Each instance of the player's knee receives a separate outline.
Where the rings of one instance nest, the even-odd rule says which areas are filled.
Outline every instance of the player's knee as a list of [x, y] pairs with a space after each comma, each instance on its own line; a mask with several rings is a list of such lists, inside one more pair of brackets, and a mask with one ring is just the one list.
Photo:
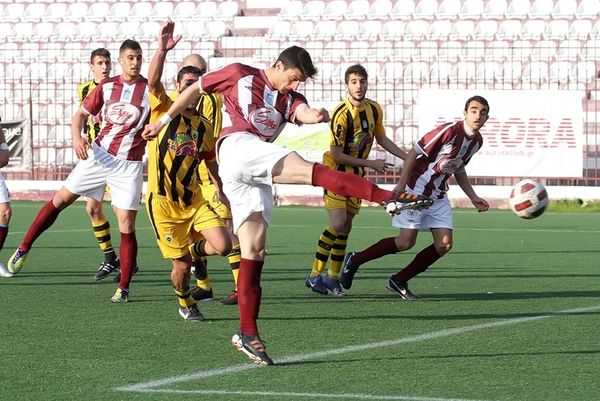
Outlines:
[[0, 222], [2, 222], [4, 224], [8, 224], [12, 215], [12, 210], [9, 205], [9, 207], [5, 208], [4, 207], [0, 213]]
[[440, 243], [436, 243], [435, 246], [436, 250], [440, 256], [441, 256], [447, 253], [451, 250], [453, 245], [452, 241], [443, 241]]
[[399, 237], [395, 237], [394, 241], [398, 252], [408, 250], [412, 248], [415, 244], [416, 243], [416, 239], [411, 239], [413, 238], [407, 239]]

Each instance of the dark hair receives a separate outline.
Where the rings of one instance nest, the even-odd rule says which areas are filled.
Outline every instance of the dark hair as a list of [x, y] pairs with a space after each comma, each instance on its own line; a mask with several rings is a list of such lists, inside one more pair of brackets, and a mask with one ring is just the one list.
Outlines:
[[313, 77], [318, 71], [318, 70], [313, 64], [309, 53], [305, 49], [298, 46], [291, 46], [281, 52], [276, 61], [276, 62], [281, 61], [285, 69], [290, 68], [298, 68], [303, 75], [307, 78]]
[[120, 56], [126, 49], [134, 50], [138, 50], [140, 51], [142, 50], [140, 45], [137, 41], [130, 39], [128, 39], [124, 41], [120, 47], [119, 52]]
[[471, 97], [466, 101], [464, 111], [468, 111], [469, 104], [473, 101], [483, 104], [487, 109], [488, 114], [490, 110], [489, 104], [487, 100], [481, 96], [476, 95]]
[[194, 74], [200, 76], [203, 74], [202, 70], [194, 66], [188, 66], [185, 66], [180, 69], [177, 75], [177, 82], [179, 83], [182, 79], [185, 74]]
[[97, 48], [91, 52], [90, 60], [90, 64], [93, 64], [94, 58], [97, 57], [102, 57], [106, 58], [110, 60], [111, 58], [110, 52], [105, 48]]
[[349, 67], [348, 67], [345, 73], [345, 83], [348, 84], [350, 74], [354, 74], [363, 77], [368, 80], [368, 76], [367, 72], [363, 66], [359, 64], [356, 64]]

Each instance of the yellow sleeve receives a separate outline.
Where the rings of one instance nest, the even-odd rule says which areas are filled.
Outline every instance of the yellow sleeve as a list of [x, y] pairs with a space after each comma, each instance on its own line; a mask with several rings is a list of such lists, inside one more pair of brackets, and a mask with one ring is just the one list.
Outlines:
[[375, 107], [377, 111], [378, 118], [376, 122], [375, 121], [374, 135], [384, 135], [386, 134], [384, 125], [383, 124], [383, 111], [380, 105], [376, 102], [374, 102]]
[[154, 93], [149, 92], [149, 98], [151, 109], [150, 119], [150, 123], [151, 123], [157, 120], [164, 114], [168, 111], [173, 102], [173, 100], [164, 92], [160, 93], [158, 97], [153, 94]]
[[331, 140], [330, 145], [335, 146], [339, 146], [343, 147], [345, 142], [345, 138], [347, 130], [347, 118], [346, 114], [342, 109], [344, 104], [343, 103], [337, 107], [333, 110], [331, 114], [333, 117], [329, 125], [330, 129], [330, 134]]

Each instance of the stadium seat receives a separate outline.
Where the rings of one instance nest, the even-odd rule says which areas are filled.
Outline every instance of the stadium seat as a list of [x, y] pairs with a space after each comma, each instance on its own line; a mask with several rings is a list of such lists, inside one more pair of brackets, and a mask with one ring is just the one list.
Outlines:
[[450, 79], [450, 75], [452, 71], [454, 64], [450, 62], [446, 61], [441, 61], [437, 60], [439, 61], [432, 62], [430, 66], [430, 82], [434, 82], [444, 85], [448, 83]]
[[[171, 15], [171, 19], [176, 22], [179, 21], [188, 21], [194, 19], [196, 16], [196, 3], [189, 1], [182, 1], [175, 4]], [[210, 3], [207, 7], [210, 7]]]
[[597, 61], [599, 57], [600, 53], [600, 38], [593, 38], [595, 39], [587, 40], [584, 44], [580, 54], [581, 60], [586, 61]]
[[174, 10], [174, 6], [173, 2], [157, 2], [152, 9], [149, 16], [149, 21], [157, 21], [162, 22], [169, 18], [173, 15]]
[[582, 48], [580, 41], [576, 40], [569, 39], [561, 41], [559, 44], [556, 57], [558, 61], [572, 61], [577, 59], [581, 52]]
[[300, 17], [302, 19], [313, 21], [317, 19], [322, 16], [325, 10], [325, 2], [320, 0], [310, 0], [305, 2], [301, 12]]
[[546, 27], [546, 21], [542, 20], [529, 20], [524, 23], [522, 27], [521, 38], [523, 39], [536, 40], [540, 40], [544, 34]]
[[485, 19], [478, 22], [475, 28], [474, 39], [479, 40], [493, 40], [498, 30], [498, 22], [495, 20], [485, 20]]
[[401, 63], [388, 63], [385, 67], [384, 72], [383, 70], [385, 82], [398, 83], [403, 82], [403, 67]]
[[230, 33], [229, 29], [226, 24], [222, 21], [208, 21], [205, 26], [205, 29], [203, 33], [202, 40], [214, 40], [220, 38], [220, 37], [229, 35]]
[[[339, 40], [332, 41], [328, 41], [327, 45], [323, 46], [322, 43], [324, 42], [319, 42], [323, 48], [323, 61], [334, 62], [341, 62], [346, 56], [348, 52], [347, 48], [347, 42]], [[355, 48], [354, 43], [351, 48]]]
[[483, 59], [485, 54], [486, 42], [482, 41], [470, 41], [465, 43], [463, 52], [461, 56], [461, 61], [479, 61]]
[[445, 40], [449, 37], [452, 30], [453, 23], [449, 20], [436, 20], [430, 24], [428, 38], [430, 40]]
[[[160, 31], [161, 25], [160, 21], [145, 21], [139, 25], [138, 34], [134, 36], [142, 40], [151, 41], [156, 40]], [[176, 30], [181, 28], [180, 32], [183, 32], [184, 27], [181, 23], [176, 25]], [[175, 48], [176, 51], [180, 47], [182, 43], [186, 38], [184, 38], [179, 42]], [[200, 25], [199, 36], [203, 30], [201, 22]], [[174, 33], [177, 34], [177, 32]]]
[[119, 23], [115, 21], [109, 22], [105, 21], [96, 25], [96, 31], [92, 38], [94, 40], [103, 40], [108, 41], [115, 40], [119, 31]]
[[496, 19], [505, 19], [505, 14], [507, 10], [507, 0], [489, 0], [484, 9], [483, 15], [487, 18]]
[[477, 20], [482, 16], [484, 9], [484, 5], [483, 0], [464, 0], [462, 6], [459, 16], [461, 20], [468, 19], [472, 19]]
[[459, 20], [454, 23], [450, 34], [449, 39], [454, 40], [469, 40], [474, 36], [475, 32], [475, 22], [471, 20]]
[[29, 40], [40, 41], [44, 41], [49, 40], [53, 33], [55, 28], [55, 24], [48, 22], [39, 22], [34, 24], [33, 29], [29, 35]]
[[421, 62], [412, 62], [407, 64], [403, 71], [403, 82], [408, 83], [421, 84], [428, 81], [429, 71], [429, 64], [425, 62], [419, 61]]
[[[372, 41], [359, 40], [361, 41], [352, 41], [348, 49], [346, 49], [346, 41], [342, 42], [331, 42], [334, 43], [343, 43], [343, 50], [328, 49], [329, 43], [325, 48], [325, 53], [334, 53], [339, 61], [341, 56], [345, 60], [351, 62], [361, 63], [369, 59], [370, 55], [371, 48], [374, 44]], [[386, 41], [376, 41], [375, 43], [376, 47], [379, 43], [391, 43]], [[333, 60], [331, 57], [329, 60]]]
[[524, 66], [522, 80], [526, 83], [528, 82], [533, 84], [537, 88], [543, 88], [548, 81], [549, 75], [548, 63], [544, 61], [533, 61]]
[[511, 56], [512, 60], [522, 61], [526, 61], [530, 59], [531, 54], [532, 50], [532, 43], [528, 40], [517, 40], [513, 42], [511, 52]]
[[393, 21], [388, 21], [383, 25], [382, 30], [381, 37], [383, 40], [387, 40], [402, 39], [404, 36], [405, 24], [403, 21], [399, 21], [391, 20]]
[[531, 55], [531, 61], [545, 61], [552, 60], [556, 57], [557, 51], [557, 42], [550, 40], [541, 40], [536, 43], [532, 50]]
[[461, 11], [461, 0], [443, 0], [439, 5], [435, 15], [439, 19], [448, 19], [455, 20], [458, 16]]
[[78, 25], [73, 22], [60, 22], [55, 25], [54, 31], [51, 36], [53, 41], [60, 42], [64, 42], [73, 41], [78, 35]]
[[23, 73], [23, 76], [33, 81], [44, 81], [47, 73], [47, 67], [46, 63], [42, 62], [32, 62], [27, 65], [27, 67]]
[[595, 22], [592, 28], [591, 35], [591, 37], [596, 38], [600, 38], [600, 16], [599, 14], [599, 19]]
[[416, 5], [414, 10], [413, 17], [416, 19], [425, 19], [430, 20], [435, 18], [438, 7], [438, 2], [434, 0], [420, 0]]
[[322, 28], [315, 27], [312, 21], [304, 20], [301, 20], [294, 22], [289, 31], [287, 36], [292, 40], [306, 40], [314, 34], [314, 38], [321, 39], [328, 37], [323, 34]]
[[534, 19], [546, 19], [550, 18], [554, 8], [553, 0], [535, 0], [531, 6], [529, 12], [529, 18]]
[[598, 16], [600, 13], [600, 0], [580, 0], [576, 13], [576, 17], [579, 19], [583, 18], [597, 20]]
[[432, 61], [437, 59], [438, 51], [438, 41], [421, 41], [416, 47], [413, 56], [413, 61]]
[[295, 20], [301, 17], [303, 9], [304, 2], [297, 0], [292, 0], [285, 3], [282, 8], [278, 15], [279, 19], [286, 20]]
[[289, 34], [291, 30], [291, 25], [290, 21], [284, 21], [277, 21], [274, 25], [270, 26], [265, 36], [268, 39], [281, 39], [286, 38]]
[[351, 20], [362, 20], [366, 18], [369, 13], [370, 4], [368, 0], [350, 0], [348, 7], [345, 14], [345, 18]]
[[[116, 33], [116, 37], [122, 40], [129, 39], [133, 39], [139, 36], [140, 30], [140, 23], [136, 20], [129, 20], [127, 21], [123, 21], [118, 24], [118, 29]], [[155, 32], [154, 37], [157, 37], [158, 32]]]
[[92, 39], [95, 35], [96, 31], [96, 23], [91, 21], [82, 21], [78, 23], [77, 29], [78, 33], [77, 36], [77, 40], [83, 41], [87, 41]]
[[577, 39], [584, 40], [588, 39], [592, 31], [592, 21], [585, 19], [580, 20], [576, 20], [571, 22], [569, 30], [569, 39]]
[[518, 61], [514, 61], [505, 61], [502, 66], [502, 71], [503, 83], [507, 83], [507, 84], [520, 82], [522, 73], [522, 62]]
[[402, 62], [406, 63], [410, 61], [415, 51], [415, 44], [413, 41], [403, 40], [395, 41], [391, 56], [390, 55], [390, 60], [394, 62]]
[[485, 62], [478, 63], [475, 74], [475, 78], [476, 82], [481, 83], [494, 85], [493, 84], [497, 81], [502, 79], [502, 70], [501, 66], [498, 62], [494, 61], [483, 61]]
[[396, 0], [392, 9], [390, 16], [393, 19], [408, 20], [412, 19], [415, 8], [415, 2], [412, 0]]
[[75, 3], [70, 3], [67, 9], [61, 18], [65, 21], [71, 21], [76, 22], [83, 21], [88, 12], [88, 4], [83, 2], [73, 2]]
[[145, 21], [149, 19], [154, 4], [147, 1], [138, 2], [134, 3], [126, 19], [122, 18], [123, 22], [136, 21]]
[[530, 6], [531, 2], [527, 0], [511, 0], [507, 8], [505, 15], [507, 19], [524, 19], [528, 17], [530, 10]]
[[319, 67], [318, 80], [325, 84], [331, 82], [332, 80], [332, 75], [336, 64], [339, 64], [339, 62], [323, 62]]
[[25, 11], [25, 3], [12, 3], [5, 6], [4, 10], [4, 14], [2, 16], [2, 21], [5, 22], [16, 23], [20, 21], [21, 17]]
[[59, 55], [63, 53], [63, 46], [59, 43], [47, 41], [42, 43], [37, 54], [38, 60], [42, 62], [47, 62], [52, 63], [58, 60]]
[[119, 22], [123, 20], [123, 16], [131, 15], [131, 7], [130, 3], [126, 2], [120, 2], [116, 3], [112, 3], [107, 14], [105, 16], [106, 21]]
[[357, 38], [360, 30], [360, 26], [358, 21], [345, 21], [347, 20], [338, 22], [334, 36], [335, 38], [345, 40], [353, 40]]
[[384, 62], [389, 59], [392, 54], [394, 46], [393, 42], [389, 41], [383, 41], [380, 40], [372, 42], [364, 42], [367, 50], [366, 54], [369, 60], [376, 60], [379, 62]]
[[21, 15], [21, 21], [26, 22], [38, 22], [42, 20], [42, 18], [46, 12], [46, 5], [43, 3], [29, 3], [23, 12], [23, 15]]
[[[309, 31], [307, 37], [313, 35], [314, 39], [322, 40], [325, 39], [330, 39], [334, 38], [341, 39], [341, 37], [336, 37], [336, 30], [338, 29], [337, 25], [335, 21], [319, 21], [316, 25], [313, 30]], [[306, 23], [306, 26], [309, 27], [314, 22], [308, 21], [302, 21]]]
[[557, 61], [550, 64], [549, 71], [549, 83], [556, 83], [560, 86], [569, 82], [572, 65], [571, 61]]
[[11, 35], [9, 38], [9, 40], [17, 42], [23, 42], [31, 40], [31, 35], [33, 31], [34, 25], [32, 22], [19, 22], [14, 24]]
[[[43, 61], [39, 60], [40, 46], [40, 41], [31, 41], [29, 42], [25, 42], [20, 45], [20, 50], [14, 56], [14, 61], [20, 63], [28, 63], [34, 60]], [[6, 51], [2, 49], [0, 51]]]
[[427, 37], [429, 33], [429, 22], [425, 20], [414, 20], [406, 24], [404, 32], [404, 38], [412, 40], [419, 40], [423, 39]]
[[552, 39], [556, 40], [557, 39], [561, 40], [566, 38], [569, 34], [569, 22], [566, 20], [562, 20], [554, 20], [547, 22], [546, 27], [544, 33], [544, 37], [547, 39]]
[[382, 31], [382, 21], [368, 20], [370, 21], [364, 21], [360, 23], [359, 28], [358, 36], [359, 40], [370, 39], [374, 40], [381, 35]]
[[438, 55], [438, 59], [443, 61], [456, 62], [462, 54], [463, 50], [463, 46], [461, 41], [443, 41], [439, 49]]
[[370, 19], [387, 19], [391, 15], [393, 4], [391, 0], [374, 0], [371, 4], [367, 17]]
[[[66, 3], [50, 3], [46, 8], [44, 13], [41, 18], [45, 22], [51, 22], [55, 23], [61, 21], [67, 13], [67, 9], [68, 7]], [[86, 8], [87, 10], [87, 5]]]
[[346, 12], [347, 5], [346, 1], [342, 0], [335, 0], [327, 2], [327, 3], [322, 15], [322, 18], [328, 20], [341, 20], [344, 16]]
[[237, 1], [220, 1], [213, 16], [214, 19], [227, 20], [232, 20], [235, 16], [239, 15], [239, 6]]
[[94, 22], [100, 22], [104, 21], [105, 16], [107, 15], [110, 9], [110, 4], [103, 2], [93, 2], [89, 7], [86, 15], [84, 18], [85, 21]]
[[500, 40], [514, 40], [518, 39], [521, 35], [522, 28], [520, 20], [505, 20], [500, 23], [497, 34], [496, 33], [496, 38]]
[[574, 17], [577, 11], [577, 4], [576, 0], [557, 0], [552, 12], [552, 19], [566, 19], [570, 20]]

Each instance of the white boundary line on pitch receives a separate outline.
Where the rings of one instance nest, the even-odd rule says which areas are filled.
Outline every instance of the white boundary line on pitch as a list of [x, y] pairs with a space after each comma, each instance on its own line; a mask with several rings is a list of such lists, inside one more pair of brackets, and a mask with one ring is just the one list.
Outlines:
[[[600, 310], [600, 305], [596, 306], [585, 307], [566, 310], [535, 316], [516, 318], [441, 330], [403, 338], [343, 347], [312, 353], [297, 355], [275, 360], [276, 364], [288, 364], [324, 358], [330, 356], [339, 355], [373, 349], [417, 342], [458, 335], [485, 329], [512, 325], [595, 310]], [[146, 393], [150, 392], [183, 392], [179, 390], [157, 389], [160, 387], [179, 383], [208, 378], [227, 375], [261, 367], [259, 365], [245, 364], [239, 364], [232, 366], [214, 369], [158, 380], [117, 387], [113, 391]], [[415, 397], [404, 396], [400, 398], [384, 398], [376, 396], [366, 395], [367, 399], [359, 394], [346, 394], [347, 398], [371, 400], [387, 400], [450, 401], [450, 399]], [[229, 392], [210, 392], [210, 394], [257, 395], [257, 393], [237, 391]], [[319, 394], [314, 397], [329, 398], [339, 398], [340, 394]], [[193, 393], [207, 393], [212, 390], [187, 391]], [[274, 396], [294, 393], [270, 393]], [[311, 396], [306, 393], [306, 397]]]

